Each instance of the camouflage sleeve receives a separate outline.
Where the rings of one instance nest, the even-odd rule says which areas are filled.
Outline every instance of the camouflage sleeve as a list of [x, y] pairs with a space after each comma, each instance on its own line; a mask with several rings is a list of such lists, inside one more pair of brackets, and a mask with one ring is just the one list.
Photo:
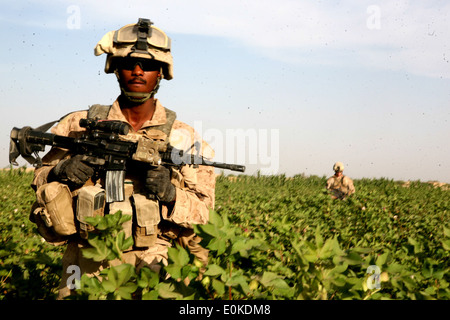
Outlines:
[[333, 184], [333, 177], [331, 177], [327, 179], [326, 184], [326, 189], [330, 189], [332, 184]]
[[[48, 153], [42, 158], [43, 166], [35, 170], [33, 180], [31, 186], [35, 190], [42, 185], [47, 183], [47, 179], [48, 175], [53, 167], [61, 160], [68, 157], [68, 151], [64, 149], [56, 147], [52, 147]], [[51, 133], [58, 135], [65, 136], [76, 136], [79, 131], [83, 130], [79, 125], [79, 120], [86, 117], [88, 111], [81, 111], [70, 114], [59, 122], [56, 126], [51, 129]]]
[[192, 224], [206, 224], [209, 220], [209, 210], [214, 208], [215, 196], [215, 175], [213, 167], [204, 166], [200, 166], [196, 169], [191, 166], [183, 166], [181, 172], [185, 181], [186, 187], [182, 188], [177, 187], [176, 192], [176, 200], [173, 209], [169, 212], [168, 208], [162, 211], [163, 218], [186, 228], [192, 228]]
[[[186, 165], [181, 167], [180, 172], [181, 179], [183, 183], [181, 187], [177, 187], [176, 199], [175, 204], [172, 210], [163, 210], [163, 218], [184, 227], [191, 228], [193, 224], [206, 224], [209, 220], [209, 210], [214, 209], [215, 199], [215, 173], [213, 167], [200, 165], [196, 168], [191, 165]], [[189, 146], [194, 145], [201, 146], [200, 150], [202, 156], [211, 160], [214, 156], [214, 152], [210, 146], [204, 141], [201, 138], [195, 130], [182, 122], [176, 121], [171, 133], [170, 140], [172, 145], [185, 151]]]
[[347, 178], [345, 182], [346, 185], [348, 189], [347, 194], [347, 195], [351, 195], [351, 194], [355, 193], [355, 188], [353, 182], [354, 181], [350, 178], [346, 177]]

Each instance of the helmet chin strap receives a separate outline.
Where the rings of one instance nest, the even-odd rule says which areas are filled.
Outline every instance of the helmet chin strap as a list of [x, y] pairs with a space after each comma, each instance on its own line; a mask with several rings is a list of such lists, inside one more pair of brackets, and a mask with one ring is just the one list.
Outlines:
[[162, 67], [161, 69], [154, 88], [151, 92], [148, 93], [144, 92], [135, 92], [125, 91], [121, 85], [120, 84], [120, 77], [117, 68], [114, 72], [120, 85], [121, 93], [127, 100], [133, 103], [138, 103], [140, 104], [148, 100], [153, 97], [157, 92], [160, 86], [160, 82], [162, 78]]

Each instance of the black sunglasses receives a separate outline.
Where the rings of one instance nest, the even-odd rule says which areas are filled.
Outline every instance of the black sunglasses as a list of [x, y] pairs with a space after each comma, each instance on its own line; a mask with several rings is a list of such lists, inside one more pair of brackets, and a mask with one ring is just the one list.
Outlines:
[[133, 70], [137, 66], [135, 65], [139, 65], [142, 70], [146, 72], [151, 71], [160, 71], [161, 65], [160, 63], [154, 60], [153, 60], [141, 58], [123, 57], [125, 58], [118, 58], [114, 59], [114, 64], [116, 69]]

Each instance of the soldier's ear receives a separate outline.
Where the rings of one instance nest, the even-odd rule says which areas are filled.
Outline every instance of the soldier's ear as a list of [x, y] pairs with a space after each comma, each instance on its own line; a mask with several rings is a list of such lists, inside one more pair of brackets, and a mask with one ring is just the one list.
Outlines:
[[120, 81], [120, 77], [117, 67], [114, 71], [114, 75], [115, 74], [118, 81]]

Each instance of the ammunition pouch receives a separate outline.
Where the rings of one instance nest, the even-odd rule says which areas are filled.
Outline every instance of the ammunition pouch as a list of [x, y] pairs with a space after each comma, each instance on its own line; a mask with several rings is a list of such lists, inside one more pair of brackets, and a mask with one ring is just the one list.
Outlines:
[[85, 186], [80, 189], [78, 193], [76, 210], [77, 212], [76, 216], [79, 223], [79, 230], [81, 238], [86, 239], [88, 238], [88, 233], [93, 231], [95, 228], [86, 222], [85, 219], [89, 217], [100, 216], [104, 216], [105, 204], [105, 190], [98, 186]]
[[41, 236], [48, 242], [54, 245], [61, 245], [66, 243], [68, 239], [68, 236], [75, 234], [77, 231], [72, 199], [72, 194], [67, 185], [57, 182], [50, 182], [52, 183], [45, 184], [38, 188], [36, 192], [36, 202], [33, 204], [30, 216], [30, 220], [35, 223]]
[[133, 229], [133, 234], [134, 242], [135, 246], [140, 247], [149, 247], [154, 245], [156, 241], [158, 233], [158, 225], [160, 221], [160, 214], [159, 205], [158, 201], [148, 199], [145, 195], [137, 193], [133, 195], [133, 203], [135, 208], [136, 216], [136, 222]]
[[119, 210], [121, 211], [123, 215], [131, 215], [132, 219], [126, 222], [122, 225], [126, 238], [133, 236], [134, 246], [139, 247], [152, 247], [156, 242], [158, 231], [158, 224], [160, 221], [160, 213], [158, 201], [148, 199], [145, 195], [138, 193], [134, 193], [133, 181], [129, 180], [125, 180], [125, 199], [121, 202], [113, 202], [109, 204], [109, 213], [113, 214]]

